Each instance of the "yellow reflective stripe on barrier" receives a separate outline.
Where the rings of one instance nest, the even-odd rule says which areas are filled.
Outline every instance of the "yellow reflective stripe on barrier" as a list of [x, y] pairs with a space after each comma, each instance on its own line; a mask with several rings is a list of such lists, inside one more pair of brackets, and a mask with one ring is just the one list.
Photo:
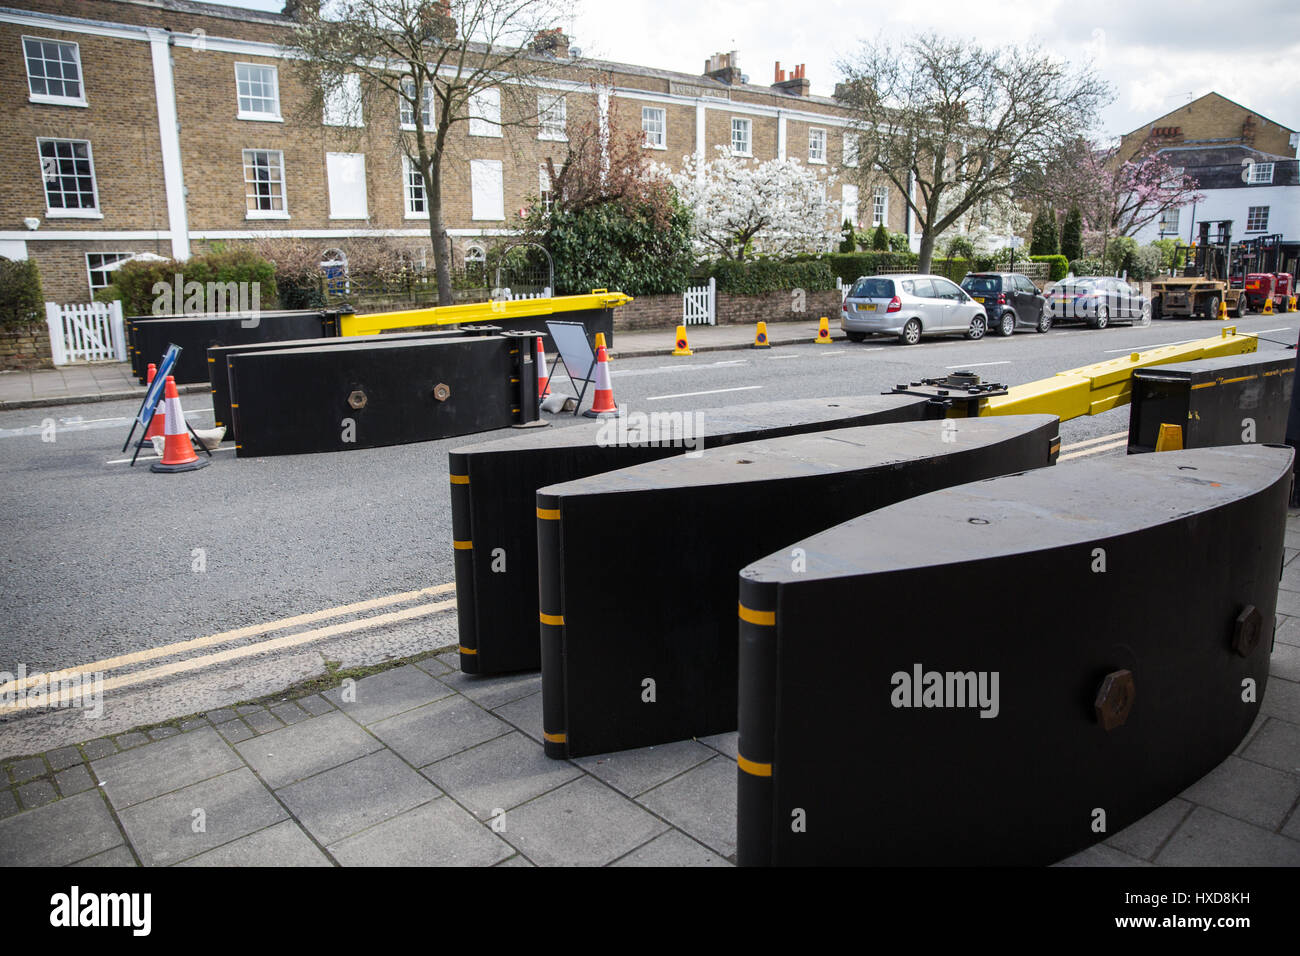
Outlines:
[[450, 474], [450, 480], [452, 484], [469, 484], [469, 475], [462, 475]]
[[554, 626], [564, 626], [564, 619], [562, 615], [549, 615], [543, 612], [539, 612], [539, 619], [542, 624]]
[[543, 731], [544, 740], [555, 743], [567, 743], [567, 737], [566, 733], [552, 733]]
[[739, 614], [740, 619], [752, 624], [764, 626], [775, 626], [775, 611], [759, 611], [748, 608], [738, 602]]
[[472, 541], [468, 540], [460, 541], [462, 540], [454, 540], [453, 545], [456, 550], [472, 550]]
[[536, 510], [538, 519], [551, 520], [560, 520], [560, 509], [547, 509], [537, 508]]
[[464, 648], [463, 646], [459, 648], [459, 654], [470, 656], [477, 655], [477, 649]]
[[772, 765], [769, 763], [760, 763], [748, 760], [743, 756], [738, 754], [737, 761], [739, 769], [754, 776], [763, 777], [771, 777], [772, 773]]
[[441, 326], [468, 323], [492, 324], [497, 321], [518, 318], [531, 318], [569, 311], [613, 308], [632, 302], [633, 298], [623, 293], [599, 290], [591, 294], [520, 300], [503, 300], [360, 315], [350, 314], [341, 316], [339, 324], [341, 335], [345, 337], [379, 333], [385, 331], [423, 326]]

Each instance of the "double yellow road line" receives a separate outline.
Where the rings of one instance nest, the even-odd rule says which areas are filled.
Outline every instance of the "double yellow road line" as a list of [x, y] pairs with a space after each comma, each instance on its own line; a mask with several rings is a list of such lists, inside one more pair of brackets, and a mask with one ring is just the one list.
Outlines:
[[[77, 686], [63, 693], [56, 689], [62, 681], [80, 682], [82, 678], [218, 645], [422, 599], [431, 598], [454, 591], [454, 582], [377, 598], [258, 624], [44, 673], [33, 674], [0, 685], [0, 715], [37, 707], [54, 706], [79, 697], [82, 692]], [[107, 691], [135, 685], [269, 652], [302, 645], [336, 636], [411, 620], [452, 609], [457, 603], [453, 599], [428, 601], [397, 610], [315, 628], [148, 668], [135, 670], [103, 680], [102, 690]], [[23, 690], [44, 685], [50, 692], [32, 701], [23, 696]]]

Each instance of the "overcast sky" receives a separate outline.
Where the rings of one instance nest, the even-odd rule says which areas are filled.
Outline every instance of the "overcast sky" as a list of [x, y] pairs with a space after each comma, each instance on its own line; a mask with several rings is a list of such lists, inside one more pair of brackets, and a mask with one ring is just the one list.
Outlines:
[[[813, 94], [830, 95], [839, 76], [835, 63], [854, 53], [863, 41], [882, 35], [893, 40], [924, 29], [985, 44], [1038, 42], [1051, 52], [1080, 63], [1092, 60], [1099, 75], [1113, 85], [1116, 100], [1100, 117], [1100, 129], [1113, 136], [1128, 132], [1212, 89], [1294, 130], [1300, 127], [1300, 4], [1292, 0], [1154, 0], [1091, 0], [929, 0], [904, 6], [848, 0], [815, 0], [805, 3], [726, 0], [575, 0], [571, 20], [563, 25], [583, 55], [698, 74], [710, 53], [738, 50], [741, 68], [754, 84], [771, 84], [775, 60], [785, 68], [804, 62]], [[283, 0], [215, 0], [230, 5], [279, 11]]]

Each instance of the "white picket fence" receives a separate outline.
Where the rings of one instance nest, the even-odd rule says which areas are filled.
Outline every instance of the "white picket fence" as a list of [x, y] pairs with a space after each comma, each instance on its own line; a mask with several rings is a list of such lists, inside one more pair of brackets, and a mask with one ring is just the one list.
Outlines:
[[50, 337], [53, 362], [57, 366], [83, 362], [112, 361], [125, 361], [127, 356], [121, 301], [108, 303], [99, 302], [61, 306], [53, 302], [46, 302], [46, 319]]
[[683, 295], [683, 325], [716, 325], [716, 281], [712, 276], [706, 286], [688, 288]]
[[535, 293], [517, 293], [508, 288], [493, 289], [490, 298], [495, 301], [516, 301], [546, 298], [551, 298], [553, 294], [551, 289], [547, 288]]

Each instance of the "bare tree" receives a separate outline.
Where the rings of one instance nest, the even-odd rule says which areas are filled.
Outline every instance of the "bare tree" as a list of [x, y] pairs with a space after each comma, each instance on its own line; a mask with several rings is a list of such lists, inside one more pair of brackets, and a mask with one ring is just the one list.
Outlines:
[[[399, 133], [398, 147], [420, 179], [427, 207], [440, 306], [451, 304], [450, 249], [444, 212], [444, 180], [454, 127], [470, 123], [473, 103], [481, 104], [477, 120], [498, 127], [537, 128], [557, 94], [538, 96], [540, 80], [555, 73], [559, 64], [556, 54], [563, 37], [554, 26], [568, 10], [559, 0], [337, 0], [314, 9], [304, 4], [294, 50], [308, 89], [316, 91], [311, 108], [343, 102], [348, 111], [363, 109], [362, 103], [400, 103], [405, 129]], [[496, 117], [483, 109], [481, 95], [497, 89]], [[359, 88], [348, 89], [348, 76], [359, 76]]]
[[1034, 47], [988, 49], [923, 33], [901, 45], [881, 40], [866, 45], [859, 54], [838, 64], [847, 81], [837, 88], [837, 97], [852, 110], [858, 137], [859, 175], [863, 181], [882, 176], [901, 196], [921, 228], [919, 269], [928, 271], [937, 238], [982, 201], [1014, 195], [1019, 184], [1090, 127], [1111, 93], [1088, 67], [1073, 69]]

